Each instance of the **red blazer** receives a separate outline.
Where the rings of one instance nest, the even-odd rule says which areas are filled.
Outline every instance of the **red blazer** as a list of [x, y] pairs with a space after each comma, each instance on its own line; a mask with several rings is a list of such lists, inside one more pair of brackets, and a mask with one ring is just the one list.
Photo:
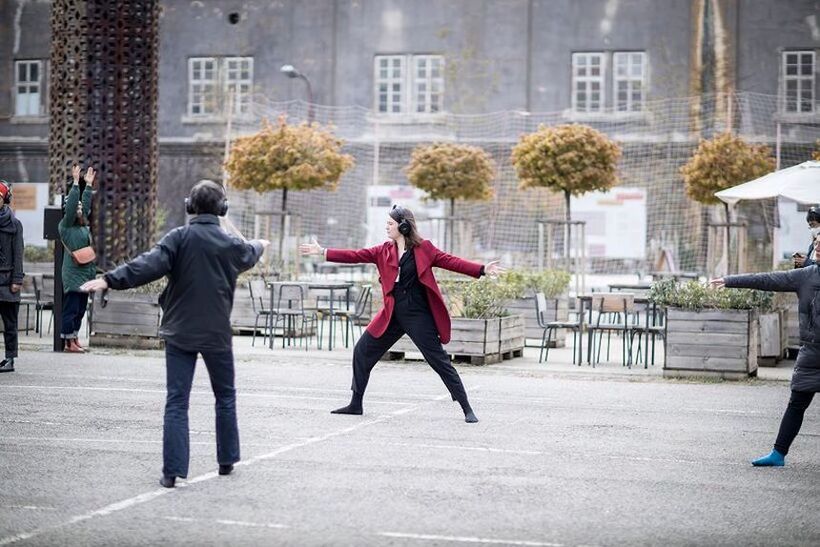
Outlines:
[[[430, 307], [439, 336], [443, 344], [449, 343], [451, 334], [451, 321], [432, 269], [438, 267], [477, 278], [481, 275], [482, 264], [464, 260], [439, 250], [428, 240], [424, 240], [415, 250], [415, 259], [419, 280], [426, 290]], [[388, 241], [375, 247], [356, 250], [327, 249], [326, 259], [331, 262], [346, 263], [375, 263], [378, 269], [383, 295], [384, 307], [373, 317], [366, 330], [377, 339], [384, 334], [392, 316], [395, 301], [392, 292], [399, 269], [397, 246], [393, 241]]]

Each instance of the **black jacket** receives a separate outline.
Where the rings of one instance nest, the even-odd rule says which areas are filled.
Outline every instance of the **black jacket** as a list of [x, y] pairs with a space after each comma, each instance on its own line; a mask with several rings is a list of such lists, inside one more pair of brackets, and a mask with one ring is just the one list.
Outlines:
[[23, 255], [24, 245], [22, 224], [15, 216], [10, 207], [3, 205], [0, 209], [0, 301], [11, 302], [20, 302], [20, 291], [12, 293], [10, 288], [12, 284], [21, 285], [23, 281]]
[[103, 276], [111, 289], [126, 289], [145, 284], [167, 275], [168, 283], [160, 298], [163, 314], [160, 335], [167, 343], [187, 351], [226, 350], [231, 347], [230, 317], [238, 274], [252, 267], [262, 255], [263, 247], [259, 241], [246, 242], [225, 232], [220, 226], [216, 215], [199, 215], [191, 220], [189, 226], [176, 228], [170, 232], [151, 250]]
[[745, 288], [783, 292], [795, 292], [798, 297], [798, 309], [799, 329], [801, 345], [795, 365], [791, 384], [792, 390], [801, 391], [820, 392], [820, 266], [813, 265], [788, 271], [737, 275], [731, 275], [724, 278], [726, 287]]

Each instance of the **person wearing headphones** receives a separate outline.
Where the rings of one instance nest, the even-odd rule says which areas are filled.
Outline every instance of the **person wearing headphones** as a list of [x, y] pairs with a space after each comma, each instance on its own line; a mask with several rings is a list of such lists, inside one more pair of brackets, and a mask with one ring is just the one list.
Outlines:
[[24, 275], [23, 270], [23, 228], [21, 223], [16, 217], [10, 206], [12, 198], [12, 189], [10, 184], [4, 180], [0, 180], [0, 197], [3, 201], [0, 205], [0, 316], [3, 322], [4, 329], [3, 334], [5, 349], [5, 357], [0, 364], [0, 372], [14, 372], [14, 362], [18, 355], [18, 316], [21, 297], [21, 289]]
[[350, 404], [331, 413], [362, 415], [362, 399], [372, 370], [380, 358], [406, 333], [421, 352], [428, 363], [441, 378], [454, 400], [460, 404], [467, 423], [474, 423], [478, 420], [470, 405], [462, 382], [443, 345], [450, 341], [451, 321], [432, 269], [438, 267], [477, 278], [485, 274], [494, 276], [503, 271], [497, 260], [484, 265], [464, 260], [440, 250], [419, 235], [413, 213], [407, 208], [394, 206], [387, 219], [386, 232], [389, 241], [374, 247], [357, 250], [324, 249], [315, 241], [300, 245], [300, 253], [308, 255], [324, 255], [326, 261], [344, 263], [375, 263], [378, 269], [383, 295], [384, 306], [374, 317], [354, 348], [352, 395]]
[[138, 287], [167, 275], [167, 285], [160, 298], [163, 315], [159, 333], [166, 345], [167, 394], [164, 417], [162, 487], [173, 488], [177, 477], [187, 478], [189, 465], [188, 407], [197, 356], [201, 354], [208, 372], [215, 397], [217, 457], [220, 475], [229, 475], [240, 456], [230, 317], [238, 274], [254, 266], [269, 243], [265, 240], [246, 241], [228, 233], [220, 227], [219, 217], [227, 213], [228, 201], [221, 185], [209, 180], [202, 180], [194, 186], [185, 202], [187, 214], [193, 215], [188, 225], [176, 228], [161, 239], [154, 248], [97, 279], [85, 283], [80, 289], [90, 292], [111, 289], [119, 290]]
[[72, 181], [65, 202], [64, 214], [58, 226], [59, 235], [65, 250], [61, 271], [63, 290], [63, 297], [61, 331], [65, 352], [76, 353], [84, 353], [85, 349], [79, 344], [78, 338], [83, 318], [87, 308], [88, 294], [79, 289], [82, 284], [94, 278], [96, 274], [96, 257], [93, 250], [93, 242], [89, 226], [92, 200], [92, 187], [97, 173], [92, 167], [88, 167], [84, 176], [81, 176], [81, 166], [75, 163], [72, 168]]
[[806, 254], [796, 253], [792, 256], [795, 268], [807, 267], [816, 263], [814, 259], [815, 239], [820, 233], [820, 208], [816, 207], [810, 207], [806, 216], [806, 220], [812, 237], [812, 241], [809, 246]]

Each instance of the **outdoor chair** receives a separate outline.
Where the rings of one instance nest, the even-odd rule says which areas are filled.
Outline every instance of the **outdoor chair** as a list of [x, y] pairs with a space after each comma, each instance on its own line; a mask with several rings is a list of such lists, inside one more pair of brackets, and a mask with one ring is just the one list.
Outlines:
[[[297, 322], [299, 326], [299, 340], [300, 347], [309, 327], [316, 328], [318, 321], [317, 311], [305, 308], [305, 295], [306, 289], [302, 284], [286, 283], [275, 283], [271, 295], [275, 302], [271, 310], [271, 333], [268, 347], [273, 348], [273, 332], [281, 320], [283, 331], [282, 347], [291, 345], [292, 340], [295, 346], [295, 339], [297, 335]], [[309, 344], [305, 338], [305, 350], [307, 351]]]
[[538, 292], [535, 299], [537, 324], [543, 330], [540, 349], [539, 359], [539, 363], [547, 361], [553, 332], [558, 329], [570, 329], [573, 333], [573, 352], [572, 361], [574, 365], [576, 361], [576, 348], [578, 355], [578, 366], [582, 361], [582, 329], [583, 319], [579, 314], [576, 321], [547, 321], [545, 316], [547, 308], [547, 301], [543, 292]]
[[[362, 318], [368, 310], [368, 306], [372, 297], [372, 285], [363, 285], [357, 299], [353, 310], [334, 310], [334, 316], [345, 321], [344, 342], [345, 348], [349, 347], [350, 338], [354, 337], [354, 326], [359, 326], [359, 338], [363, 333]], [[322, 335], [320, 331], [320, 340]]]
[[[42, 324], [44, 312], [48, 311], [53, 312], [54, 306], [54, 290], [53, 279], [49, 289], [42, 274], [36, 274], [32, 276], [32, 281], [34, 289], [35, 305], [35, 318], [36, 330], [42, 338]], [[49, 316], [48, 331], [50, 331], [53, 317], [53, 313]]]
[[[648, 368], [649, 358], [649, 352], [651, 352], [651, 363], [654, 367], [655, 361], [655, 348], [656, 338], [659, 337], [665, 342], [665, 324], [664, 311], [659, 309], [652, 302], [647, 302], [644, 306], [644, 321], [640, 321], [640, 315], [637, 314], [638, 319], [633, 326], [630, 337], [634, 338], [637, 334], [638, 340], [635, 361], [638, 364], [643, 356], [644, 362], [644, 368]], [[644, 339], [647, 343], [644, 349]], [[633, 341], [630, 345], [634, 345]], [[651, 350], [649, 348], [651, 343]]]
[[273, 334], [270, 320], [272, 316], [272, 312], [268, 304], [270, 300], [268, 297], [268, 290], [264, 278], [252, 279], [247, 283], [253, 311], [255, 315], [255, 320], [252, 338], [252, 346], [255, 346], [255, 339], [259, 326], [259, 322], [260, 318], [264, 318], [263, 338], [263, 345], [267, 339], [267, 335], [272, 337]]
[[[609, 361], [611, 337], [613, 332], [621, 335], [622, 343], [622, 366], [631, 366], [632, 354], [632, 340], [631, 333], [634, 327], [633, 318], [635, 307], [634, 294], [628, 293], [598, 293], [592, 295], [591, 311], [597, 313], [596, 322], [589, 324], [588, 357], [591, 364], [600, 363], [600, 358], [603, 334], [607, 333], [607, 359]], [[598, 342], [597, 351], [593, 357], [593, 350], [596, 332], [598, 336]]]

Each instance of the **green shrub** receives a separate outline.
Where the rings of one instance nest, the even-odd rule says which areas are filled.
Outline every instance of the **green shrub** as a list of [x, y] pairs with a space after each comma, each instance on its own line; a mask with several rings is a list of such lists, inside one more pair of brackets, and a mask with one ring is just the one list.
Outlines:
[[50, 243], [46, 246], [24, 245], [24, 261], [33, 263], [53, 262], [54, 258], [53, 243], [49, 242]]
[[511, 298], [523, 298], [532, 296], [538, 292], [543, 292], [547, 298], [554, 298], [566, 293], [571, 277], [569, 272], [562, 270], [527, 271], [521, 270], [511, 270], [500, 276], [500, 280], [508, 286], [512, 295]]
[[500, 280], [495, 280], [486, 276], [474, 281], [447, 280], [441, 281], [441, 285], [446, 293], [450, 307], [451, 314], [456, 317], [479, 319], [502, 317], [508, 315], [504, 305], [506, 300], [514, 297], [512, 289], [510, 285]]
[[756, 309], [763, 312], [772, 311], [775, 307], [774, 293], [766, 291], [760, 291], [748, 289], [717, 289], [709, 287], [696, 281], [690, 281], [684, 284], [680, 284], [673, 279], [665, 279], [653, 283], [650, 292], [650, 299], [658, 305], [694, 310], [711, 309]]

